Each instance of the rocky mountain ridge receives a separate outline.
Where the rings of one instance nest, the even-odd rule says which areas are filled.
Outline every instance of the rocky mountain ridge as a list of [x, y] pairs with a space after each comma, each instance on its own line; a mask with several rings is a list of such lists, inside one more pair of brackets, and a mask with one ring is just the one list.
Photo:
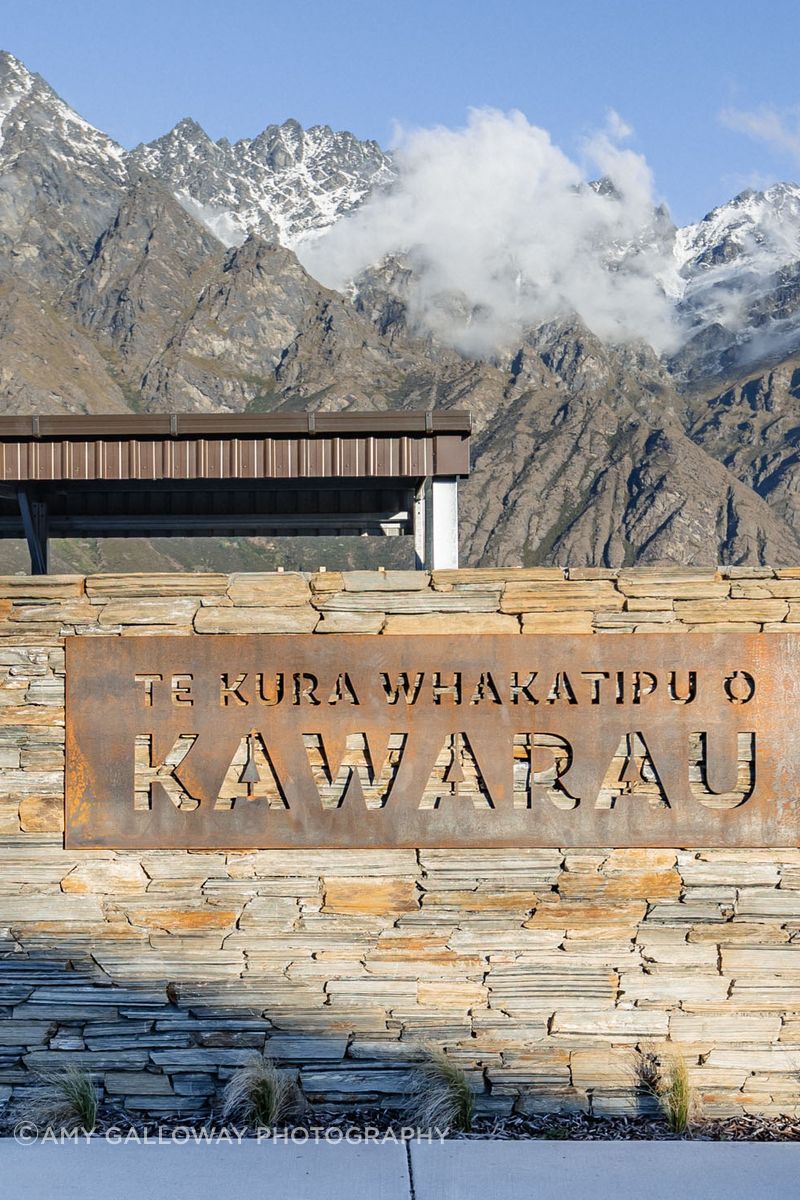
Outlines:
[[705, 216], [700, 222], [676, 231], [673, 248], [677, 309], [685, 329], [683, 346], [670, 364], [674, 374], [684, 383], [725, 374], [791, 353], [800, 341], [800, 185], [781, 182], [761, 192], [747, 190]]
[[266, 127], [258, 136], [231, 144], [226, 138], [215, 142], [192, 119], [184, 119], [168, 134], [131, 152], [131, 160], [165, 185], [184, 206], [228, 246], [240, 244], [254, 231], [291, 247], [305, 235], [324, 229], [359, 205], [374, 188], [388, 184], [393, 178], [392, 162], [375, 141], [360, 141], [348, 132], [334, 132], [328, 125], [304, 129], [295, 119]]
[[[793, 184], [738, 199], [687, 231], [672, 231], [666, 212], [657, 213], [657, 237], [674, 241], [671, 285], [676, 303], [695, 323], [685, 347], [663, 362], [645, 344], [605, 345], [572, 313], [531, 329], [492, 361], [469, 358], [413, 330], [406, 321], [403, 297], [407, 269], [399, 259], [370, 271], [347, 296], [323, 287], [305, 271], [286, 242], [308, 235], [361, 203], [372, 188], [391, 184], [392, 164], [376, 145], [325, 129], [305, 131], [291, 121], [238, 144], [212, 143], [194, 123], [184, 121], [168, 136], [129, 154], [75, 115], [43, 81], [6, 54], [0, 60], [0, 411], [262, 411], [307, 409], [468, 407], [475, 419], [473, 476], [462, 489], [462, 552], [468, 564], [614, 565], [663, 561], [800, 562], [800, 478], [797, 468], [800, 333], [794, 337], [800, 192]], [[223, 547], [188, 543], [120, 549], [104, 544], [57, 547], [61, 565], [255, 564], [274, 561], [275, 547], [251, 540]], [[724, 309], [724, 293], [763, 338], [770, 364], [741, 371], [738, 355], [752, 340], [704, 316], [713, 303]], [[730, 284], [734, 266], [750, 284]]]

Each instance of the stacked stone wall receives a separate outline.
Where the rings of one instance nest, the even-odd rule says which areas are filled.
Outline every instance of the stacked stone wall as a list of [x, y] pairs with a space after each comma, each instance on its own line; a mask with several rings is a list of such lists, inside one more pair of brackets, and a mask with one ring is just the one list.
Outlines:
[[213, 1103], [225, 1078], [257, 1048], [296, 1068], [312, 1104], [395, 1103], [423, 1043], [444, 1046], [470, 1070], [485, 1109], [533, 1111], [577, 1106], [601, 1115], [637, 1109], [632, 1067], [636, 1049], [668, 1043], [686, 1057], [707, 1113], [800, 1113], [800, 849], [660, 849], [115, 851], [63, 849], [64, 727], [64, 638], [245, 633], [478, 633], [747, 632], [800, 631], [800, 570], [729, 568], [717, 570], [485, 570], [245, 575], [0, 577], [0, 1100], [28, 1089], [34, 1071], [75, 1060], [95, 1072], [109, 1097], [151, 1114], [195, 1112]]

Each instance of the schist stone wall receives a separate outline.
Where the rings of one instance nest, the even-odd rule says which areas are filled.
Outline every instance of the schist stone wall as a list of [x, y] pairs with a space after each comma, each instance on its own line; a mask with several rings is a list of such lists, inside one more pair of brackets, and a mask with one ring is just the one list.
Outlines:
[[263, 1047], [282, 1065], [295, 1066], [312, 1105], [396, 1104], [423, 1043], [444, 1046], [470, 1069], [488, 1111], [538, 1111], [575, 1106], [603, 1114], [636, 1110], [632, 1067], [635, 1048], [670, 1043], [686, 1056], [707, 1113], [800, 1113], [800, 849], [654, 849], [125, 851], [64, 849], [64, 637], [119, 638], [164, 634], [419, 633], [532, 633], [800, 631], [800, 570], [723, 568], [717, 571], [488, 570], [246, 575], [0, 577], [0, 1099], [26, 1090], [36, 1070], [75, 1060], [97, 1073], [109, 1098], [151, 1115], [203, 1112], [235, 1066]]

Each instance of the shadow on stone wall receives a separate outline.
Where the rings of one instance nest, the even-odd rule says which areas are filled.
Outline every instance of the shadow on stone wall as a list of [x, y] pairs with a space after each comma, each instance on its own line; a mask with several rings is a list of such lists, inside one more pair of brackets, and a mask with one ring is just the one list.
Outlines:
[[256, 1053], [267, 1053], [279, 1067], [298, 1070], [302, 1091], [309, 1104], [349, 1108], [359, 1105], [398, 1107], [402, 1101], [414, 1060], [420, 1058], [419, 1048], [400, 1042], [387, 1042], [385, 1054], [365, 1043], [354, 1048], [352, 1035], [317, 1022], [312, 1032], [303, 1027], [302, 1014], [287, 1015], [279, 1028], [264, 1011], [257, 994], [241, 986], [229, 1004], [220, 1002], [220, 988], [201, 984], [123, 985], [107, 980], [93, 964], [73, 957], [65, 945], [51, 955], [19, 953], [8, 942], [0, 954], [0, 1101], [15, 1100], [36, 1082], [36, 1073], [74, 1064], [90, 1071], [108, 1099], [135, 1114], [153, 1116], [205, 1115], [211, 1110], [231, 1073]]
[[[387, 1035], [386, 1039], [360, 1038], [357, 1030], [344, 1027], [333, 1010], [291, 1011], [284, 1008], [277, 1019], [264, 1008], [256, 988], [199, 983], [128, 984], [112, 981], [80, 950], [76, 952], [64, 941], [50, 951], [23, 951], [13, 937], [0, 944], [0, 1105], [10, 1111], [37, 1082], [37, 1075], [72, 1064], [90, 1071], [105, 1100], [139, 1118], [203, 1118], [218, 1110], [221, 1091], [233, 1072], [257, 1053], [266, 1053], [279, 1068], [296, 1071], [304, 1098], [313, 1111], [383, 1110], [397, 1113], [406, 1100], [412, 1071], [427, 1052], [424, 1043]], [[479, 1059], [456, 1052], [476, 1092], [477, 1110], [482, 1115], [591, 1110], [591, 1103], [558, 1087], [495, 1092]], [[634, 1094], [634, 1070], [615, 1107], [613, 1096], [604, 1094], [602, 1112], [651, 1113], [655, 1108], [650, 1096]]]

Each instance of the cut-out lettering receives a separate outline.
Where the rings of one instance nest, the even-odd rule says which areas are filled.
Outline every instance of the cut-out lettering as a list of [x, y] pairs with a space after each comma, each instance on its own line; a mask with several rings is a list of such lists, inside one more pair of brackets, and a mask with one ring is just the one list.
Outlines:
[[515, 807], [531, 808], [536, 800], [546, 800], [562, 811], [573, 810], [581, 801], [570, 792], [563, 780], [572, 765], [573, 757], [572, 747], [567, 740], [559, 735], [538, 732], [533, 734], [515, 734], [514, 739], [514, 780], [513, 787]]
[[227, 769], [214, 804], [214, 810], [232, 810], [237, 802], [266, 801], [268, 808], [285, 809], [289, 807], [265, 742], [260, 733], [254, 731], [242, 738]]
[[341, 701], [358, 706], [359, 701], [352, 683], [347, 671], [339, 674], [327, 701], [328, 705], [334, 705]]
[[595, 804], [595, 809], [613, 809], [619, 798], [628, 796], [644, 800], [654, 809], [669, 807], [668, 799], [642, 732], [633, 732], [622, 736], [604, 777]]
[[409, 682], [409, 672], [402, 672], [397, 676], [394, 684], [391, 683], [389, 675], [381, 671], [380, 676], [387, 703], [393, 705], [398, 703], [401, 695], [407, 705], [413, 705], [417, 700], [424, 677], [424, 672], [416, 672], [413, 684]]
[[134, 680], [144, 685], [143, 694], [143, 702], [146, 707], [152, 707], [153, 703], [153, 687], [154, 683], [163, 681], [163, 675], [159, 674], [151, 674], [135, 673]]
[[240, 693], [240, 689], [247, 679], [247, 673], [232, 676], [226, 673], [220, 677], [220, 703], [221, 707], [240, 706], [247, 706], [250, 701]]
[[605, 671], [581, 671], [580, 673], [583, 678], [590, 682], [591, 686], [590, 691], [590, 703], [594, 705], [600, 704], [601, 700], [601, 686], [604, 681], [609, 679], [609, 672]]
[[284, 695], [284, 672], [277, 672], [270, 675], [264, 672], [258, 672], [256, 676], [256, 697], [259, 703], [266, 706], [275, 706], [281, 703]]
[[656, 691], [658, 683], [657, 676], [650, 671], [638, 670], [633, 672], [632, 681], [632, 703], [637, 705], [642, 702], [642, 698], [652, 694]]
[[302, 737], [311, 770], [323, 808], [334, 809], [341, 807], [345, 800], [356, 805], [362, 804], [368, 809], [379, 809], [385, 805], [394, 784], [406, 741], [406, 734], [390, 734], [385, 752], [377, 772], [366, 734], [349, 734], [346, 739], [345, 750], [339, 762], [334, 762], [322, 736], [318, 734], [307, 734]]
[[736, 705], [748, 704], [755, 694], [756, 686], [754, 677], [747, 671], [736, 670], [724, 679], [724, 688], [726, 696], [729, 702]]
[[171, 694], [172, 704], [177, 707], [182, 706], [192, 706], [194, 702], [192, 695], [193, 674], [174, 674], [171, 678]]
[[494, 809], [494, 804], [473, 750], [466, 734], [459, 732], [447, 736], [438, 754], [422, 796], [419, 806], [419, 810], [429, 810], [438, 808], [443, 800], [453, 799], [469, 802], [477, 809]]
[[433, 677], [432, 692], [434, 704], [440, 705], [444, 696], [450, 699], [456, 704], [461, 704], [461, 672], [457, 671], [452, 674], [452, 683], [445, 683], [443, 674], [439, 672], [434, 672]]
[[293, 704], [298, 705], [305, 701], [314, 706], [321, 704], [316, 695], [316, 690], [319, 685], [319, 681], [315, 675], [307, 672], [293, 674]]
[[154, 761], [152, 735], [144, 734], [135, 737], [134, 764], [134, 809], [139, 811], [152, 809], [155, 785], [160, 785], [177, 810], [192, 811], [198, 807], [200, 801], [188, 791], [177, 777], [175, 773], [197, 740], [197, 735], [179, 735], [169, 752], [161, 762]]
[[689, 785], [692, 796], [708, 809], [732, 809], [745, 802], [753, 793], [756, 777], [756, 735], [752, 732], [741, 732], [736, 736], [737, 756], [734, 788], [729, 791], [715, 791], [711, 786], [709, 766], [709, 744], [707, 731], [690, 734], [689, 743]]
[[527, 678], [523, 678], [526, 673], [516, 671], [511, 673], [510, 694], [512, 704], [523, 702], [533, 705], [539, 704], [537, 698], [531, 690], [530, 690], [539, 672], [533, 671], [527, 673]]
[[567, 672], [558, 672], [555, 676], [553, 683], [545, 698], [546, 704], [554, 704], [560, 702], [565, 702], [571, 705], [575, 705], [578, 701]]
[[691, 670], [686, 672], [686, 682], [685, 687], [680, 687], [679, 671], [669, 671], [667, 678], [667, 690], [670, 701], [681, 704], [688, 704], [693, 702], [697, 694], [697, 672]]
[[502, 702], [500, 695], [490, 671], [487, 671], [480, 674], [478, 681], [477, 681], [470, 701], [470, 705], [476, 705], [484, 701], [488, 701], [494, 704], [501, 704]]

